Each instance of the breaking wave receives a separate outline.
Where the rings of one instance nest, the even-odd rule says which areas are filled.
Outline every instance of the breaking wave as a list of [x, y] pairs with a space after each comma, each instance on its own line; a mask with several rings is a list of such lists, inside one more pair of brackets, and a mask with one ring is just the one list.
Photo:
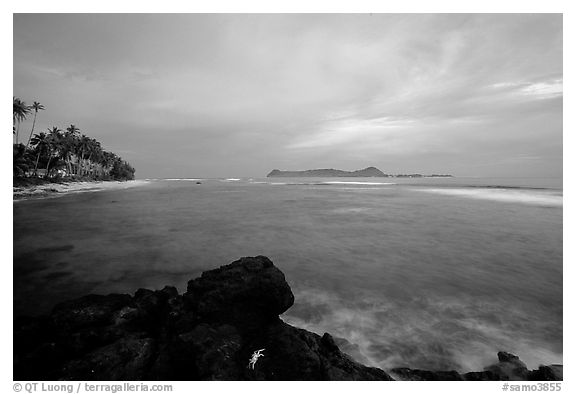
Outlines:
[[563, 207], [563, 199], [562, 192], [543, 189], [496, 188], [423, 188], [413, 190], [429, 193], [468, 198], [514, 203], [543, 206]]
[[205, 180], [202, 178], [166, 178], [161, 180], [168, 181], [198, 181]]
[[394, 185], [397, 183], [387, 182], [369, 182], [349, 181], [325, 181], [327, 182], [322, 182], [322, 184], [329, 184], [340, 185], [338, 184], [347, 185]]

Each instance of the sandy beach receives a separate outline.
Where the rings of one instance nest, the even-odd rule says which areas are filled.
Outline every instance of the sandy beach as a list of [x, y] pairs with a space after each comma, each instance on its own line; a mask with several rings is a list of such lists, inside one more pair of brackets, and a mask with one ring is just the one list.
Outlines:
[[44, 198], [60, 196], [70, 193], [83, 192], [93, 192], [114, 189], [124, 189], [133, 187], [148, 183], [146, 180], [133, 180], [131, 181], [115, 181], [73, 182], [51, 183], [36, 185], [13, 187], [13, 200], [16, 201], [34, 198]]

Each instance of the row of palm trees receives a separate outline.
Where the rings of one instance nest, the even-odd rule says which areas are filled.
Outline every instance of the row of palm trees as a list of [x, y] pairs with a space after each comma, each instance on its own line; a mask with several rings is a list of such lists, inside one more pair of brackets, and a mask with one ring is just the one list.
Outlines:
[[[44, 110], [44, 106], [37, 102], [30, 106], [18, 98], [13, 97], [13, 135], [15, 136], [13, 170], [14, 176], [21, 177], [37, 176], [41, 173], [46, 178], [62, 177], [123, 180], [134, 179], [134, 168], [127, 162], [117, 155], [103, 149], [100, 142], [81, 133], [78, 127], [71, 125], [64, 130], [55, 127], [49, 128], [46, 132], [34, 133], [35, 124], [38, 111]], [[30, 132], [25, 145], [19, 142], [19, 133], [21, 124], [34, 110], [34, 118]]]

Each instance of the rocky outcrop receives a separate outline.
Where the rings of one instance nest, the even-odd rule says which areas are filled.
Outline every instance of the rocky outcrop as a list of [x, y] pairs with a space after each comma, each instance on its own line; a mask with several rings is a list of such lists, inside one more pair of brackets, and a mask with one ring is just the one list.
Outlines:
[[[265, 256], [252, 258], [244, 258], [217, 269], [203, 273], [201, 277], [190, 281], [186, 293], [180, 296], [172, 286], [159, 291], [139, 289], [134, 296], [116, 294], [105, 296], [91, 295], [57, 305], [49, 317], [20, 319], [14, 323], [14, 380], [322, 380], [390, 380], [389, 375], [380, 369], [363, 366], [341, 352], [329, 333], [322, 336], [285, 324], [278, 316], [292, 306], [294, 298], [282, 272]], [[253, 352], [264, 349], [253, 368], [248, 366]]]
[[[340, 350], [339, 344], [346, 344], [346, 340], [334, 339], [328, 332], [321, 336], [286, 324], [278, 317], [294, 304], [294, 296], [281, 271], [265, 256], [243, 258], [228, 265], [203, 273], [201, 277], [190, 281], [186, 292], [181, 296], [173, 286], [156, 291], [141, 289], [134, 294], [90, 295], [57, 305], [49, 316], [17, 319], [14, 323], [14, 380], [392, 380], [391, 374], [401, 380], [510, 380], [515, 378], [545, 380], [562, 380], [562, 366], [548, 366], [529, 372], [517, 357], [503, 352], [499, 353], [499, 362], [484, 371], [462, 375], [455, 371], [438, 372], [396, 368], [388, 373], [380, 369], [362, 365]], [[253, 354], [259, 350], [262, 356], [254, 359]]]
[[524, 363], [520, 360], [518, 356], [505, 352], [500, 351], [497, 355], [498, 357], [498, 363], [489, 366], [480, 372], [469, 372], [464, 374], [460, 374], [456, 371], [429, 371], [406, 368], [394, 368], [389, 372], [395, 377], [402, 380], [423, 381], [453, 381], [457, 380], [480, 381], [513, 381], [517, 380], [524, 381], [528, 380], [533, 381], [559, 381], [563, 380], [563, 365], [540, 366], [537, 370], [529, 370]]

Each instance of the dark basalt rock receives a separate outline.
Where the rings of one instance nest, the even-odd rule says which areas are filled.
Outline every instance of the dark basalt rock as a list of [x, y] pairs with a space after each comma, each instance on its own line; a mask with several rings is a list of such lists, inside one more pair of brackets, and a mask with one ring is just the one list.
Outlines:
[[389, 371], [394, 375], [400, 380], [421, 381], [457, 381], [464, 380], [460, 374], [456, 371], [431, 371], [415, 369], [403, 368], [395, 368]]
[[500, 378], [497, 380], [527, 380], [529, 371], [524, 363], [520, 360], [518, 356], [505, 352], [500, 351], [498, 354], [498, 363], [485, 368], [485, 371], [489, 371]]
[[540, 366], [538, 370], [534, 370], [529, 372], [528, 376], [528, 380], [535, 381], [563, 381], [563, 366], [561, 365], [554, 364], [547, 366]]
[[395, 368], [389, 371], [395, 377], [401, 380], [447, 381], [454, 380], [479, 381], [511, 381], [515, 380], [552, 381], [556, 381], [563, 380], [563, 369], [562, 365], [540, 366], [538, 370], [529, 371], [526, 366], [516, 355], [501, 351], [497, 354], [499, 362], [489, 366], [480, 372], [469, 372], [461, 375], [456, 371], [430, 371], [406, 368]]
[[75, 330], [87, 327], [94, 327], [105, 326], [111, 323], [111, 319], [114, 319], [115, 313], [125, 307], [128, 307], [132, 302], [132, 297], [128, 295], [112, 294], [107, 296], [95, 295], [88, 295], [75, 300], [65, 302], [58, 305], [54, 308], [51, 318], [55, 326], [63, 330]]
[[[294, 296], [281, 271], [265, 256], [243, 258], [228, 265], [203, 273], [201, 277], [190, 281], [186, 293], [180, 296], [173, 286], [157, 291], [141, 289], [132, 296], [124, 294], [90, 295], [57, 305], [49, 316], [34, 318], [20, 318], [14, 321], [14, 380], [393, 380], [388, 373], [380, 369], [362, 365], [340, 350], [339, 344], [353, 351], [356, 347], [345, 340], [326, 333], [322, 336], [286, 324], [278, 317], [294, 304]], [[531, 372], [516, 356], [501, 351], [498, 363], [481, 372], [473, 372], [462, 375], [455, 371], [428, 371], [397, 368], [390, 372], [401, 380], [500, 380], [505, 379], [562, 380], [562, 366], [543, 366]], [[249, 364], [252, 353], [264, 348], [253, 369]]]
[[294, 297], [284, 275], [267, 257], [259, 256], [252, 258], [243, 258], [230, 264], [217, 269], [205, 272], [198, 278], [188, 282], [188, 288], [184, 296], [190, 309], [202, 319], [223, 322], [244, 322], [251, 326], [274, 320], [294, 304]]
[[80, 357], [64, 363], [60, 370], [61, 374], [59, 379], [68, 380], [145, 380], [154, 354], [155, 340], [151, 338], [138, 338], [138, 336], [130, 337], [119, 338], [120, 339], [108, 345], [103, 346]]
[[[243, 258], [228, 265], [203, 273], [201, 277], [190, 281], [186, 293], [180, 296], [174, 287], [166, 287], [159, 291], [140, 289], [132, 296], [123, 294], [91, 295], [57, 305], [50, 316], [39, 318], [21, 318], [14, 322], [14, 379], [19, 380], [330, 380], [390, 380], [389, 374], [379, 369], [362, 366], [341, 352], [330, 335], [321, 336], [290, 326], [277, 317], [293, 305], [294, 297], [281, 271], [265, 256]], [[265, 349], [253, 369], [247, 365], [253, 351]]]

